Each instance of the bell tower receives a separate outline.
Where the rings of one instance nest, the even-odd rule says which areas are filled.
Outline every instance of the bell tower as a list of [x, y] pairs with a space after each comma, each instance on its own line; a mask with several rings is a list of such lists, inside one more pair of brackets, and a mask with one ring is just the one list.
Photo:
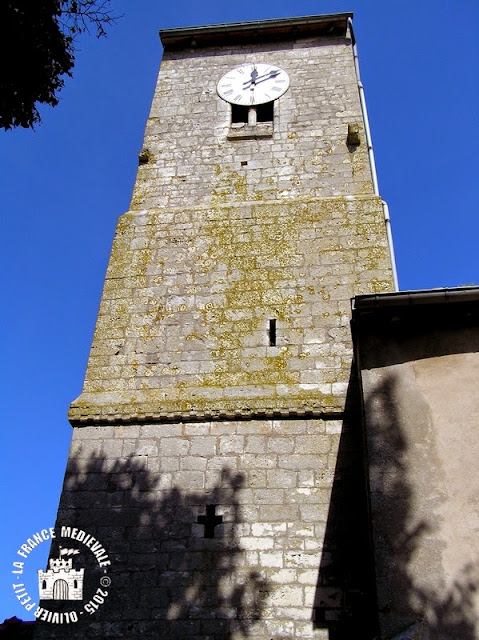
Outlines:
[[346, 638], [350, 629], [374, 629], [374, 594], [365, 571], [368, 537], [361, 469], [362, 454], [351, 369], [350, 300], [354, 295], [392, 290], [392, 273], [382, 202], [375, 187], [355, 65], [350, 13], [160, 31], [164, 55], [139, 160], [139, 169], [130, 208], [118, 221], [83, 390], [70, 409], [73, 439], [57, 522], [96, 534], [113, 559], [109, 600], [96, 614], [69, 627], [69, 636], [87, 637], [172, 638]]

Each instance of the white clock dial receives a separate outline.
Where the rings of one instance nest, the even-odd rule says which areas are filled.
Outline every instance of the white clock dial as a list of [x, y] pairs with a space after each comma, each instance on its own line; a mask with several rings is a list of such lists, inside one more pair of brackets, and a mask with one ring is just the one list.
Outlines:
[[217, 85], [217, 92], [220, 97], [229, 103], [246, 106], [262, 104], [275, 100], [285, 93], [289, 86], [289, 75], [278, 66], [262, 63], [257, 64], [246, 64], [231, 70], [220, 79]]

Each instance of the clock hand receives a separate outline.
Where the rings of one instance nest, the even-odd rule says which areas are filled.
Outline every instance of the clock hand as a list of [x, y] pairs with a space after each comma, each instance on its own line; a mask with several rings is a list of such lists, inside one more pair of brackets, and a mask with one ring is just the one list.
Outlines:
[[260, 77], [260, 79], [256, 81], [255, 85], [256, 84], [260, 84], [258, 83], [263, 82], [275, 77], [279, 74], [276, 71], [273, 75], [273, 71], [272, 74], [266, 77]]
[[[258, 76], [257, 70], [255, 68], [251, 75], [251, 80], [246, 81], [242, 84], [244, 85], [256, 84], [259, 82], [265, 81], [265, 80], [276, 77], [280, 72], [278, 70], [274, 70], [266, 74], [261, 75], [263, 76]], [[244, 86], [244, 89], [248, 87]], [[255, 73], [254, 78], [253, 77], [253, 73], [254, 75]]]

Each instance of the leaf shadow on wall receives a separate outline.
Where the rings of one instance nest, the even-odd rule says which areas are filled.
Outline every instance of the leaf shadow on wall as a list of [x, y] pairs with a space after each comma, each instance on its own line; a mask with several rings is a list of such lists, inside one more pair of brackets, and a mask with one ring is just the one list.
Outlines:
[[[431, 555], [439, 558], [440, 554], [432, 521], [413, 513], [414, 489], [409, 482], [411, 471], [407, 465], [409, 446], [406, 433], [397, 410], [402, 398], [393, 374], [386, 378], [369, 393], [364, 408], [368, 423], [363, 431], [358, 381], [353, 366], [348, 390], [343, 428], [337, 457], [315, 599], [313, 617], [315, 627], [328, 629], [330, 640], [347, 640], [361, 629], [362, 637], [368, 640], [379, 638], [416, 638], [423, 640], [475, 640], [475, 628], [478, 623], [474, 605], [479, 587], [479, 563], [465, 565], [458, 571], [454, 584], [447, 590], [439, 576], [440, 565], [435, 580], [423, 580], [414, 568], [419, 553], [429, 546]], [[375, 551], [373, 551], [371, 520], [374, 526]], [[380, 636], [378, 614], [381, 618], [384, 636]]]
[[[426, 459], [426, 469], [412, 469], [407, 459], [410, 446], [421, 446], [420, 438], [410, 444], [397, 409], [404, 400], [395, 375], [389, 374], [368, 395], [365, 406], [372, 514], [375, 532], [376, 568], [378, 579], [378, 605], [387, 637], [393, 638], [409, 629], [411, 637], [429, 640], [475, 640], [477, 617], [474, 607], [479, 585], [479, 563], [467, 564], [459, 569], [453, 584], [447, 587], [442, 578], [440, 541], [436, 534], [436, 524], [431, 515], [414, 513], [413, 505], [419, 499], [409, 479], [415, 474], [434, 473], [434, 462]], [[426, 553], [438, 565], [422, 575], [418, 575], [417, 558]], [[431, 495], [435, 489], [431, 481]], [[432, 454], [428, 450], [427, 459]]]
[[[107, 599], [92, 616], [81, 615], [79, 623], [53, 626], [37, 621], [35, 638], [124, 638], [150, 640], [190, 637], [213, 637], [219, 640], [228, 640], [239, 635], [247, 637], [253, 624], [261, 618], [268, 585], [264, 579], [244, 564], [244, 553], [237, 540], [236, 529], [242, 519], [237, 496], [244, 483], [244, 475], [224, 469], [215, 487], [209, 492], [184, 492], [176, 487], [162, 489], [163, 476], [148, 471], [138, 457], [112, 463], [94, 455], [89, 458], [69, 459], [56, 526], [57, 531], [61, 526], [76, 527], [94, 535], [106, 549], [111, 560], [111, 583]], [[198, 516], [206, 513], [206, 505], [217, 505], [224, 514], [223, 523], [215, 526], [213, 538], [204, 538], [204, 525], [198, 523]], [[85, 583], [84, 599], [91, 597], [99, 578], [91, 571], [92, 584]], [[65, 605], [49, 601], [41, 604], [52, 610], [72, 609], [72, 601]]]

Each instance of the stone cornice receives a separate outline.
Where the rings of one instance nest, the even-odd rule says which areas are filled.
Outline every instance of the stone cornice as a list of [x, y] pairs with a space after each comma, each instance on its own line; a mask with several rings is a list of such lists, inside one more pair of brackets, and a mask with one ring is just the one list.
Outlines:
[[285, 407], [279, 408], [250, 409], [246, 408], [238, 409], [231, 408], [221, 409], [178, 411], [171, 410], [167, 411], [160, 408], [153, 410], [141, 405], [135, 407], [131, 405], [102, 407], [72, 405], [69, 412], [69, 421], [73, 427], [93, 425], [164, 423], [177, 422], [195, 422], [235, 420], [294, 419], [320, 418], [325, 420], [341, 418], [344, 412], [343, 402], [338, 397], [336, 406], [292, 408]]

